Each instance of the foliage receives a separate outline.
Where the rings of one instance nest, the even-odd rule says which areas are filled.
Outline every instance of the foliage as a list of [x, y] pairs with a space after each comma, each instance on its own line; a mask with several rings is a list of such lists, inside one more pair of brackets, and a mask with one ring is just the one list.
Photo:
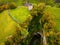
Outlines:
[[[47, 6], [46, 10], [52, 13], [53, 15], [54, 13], [53, 17], [54, 15], [54, 20], [56, 24], [55, 23], [56, 27], [55, 25], [55, 31], [52, 31], [52, 30], [47, 33], [47, 37], [49, 37], [47, 39], [49, 43], [50, 41], [49, 45], [51, 44], [52, 45], [60, 45], [60, 40], [58, 34], [59, 36], [60, 28], [60, 24], [59, 26], [60, 22], [60, 18], [58, 17], [60, 17], [60, 13], [58, 12], [60, 12], [60, 8], [53, 7], [49, 7], [49, 9]], [[57, 15], [58, 15], [58, 16], [57, 17]]]
[[11, 10], [12, 9], [13, 9], [17, 7], [17, 5], [13, 2], [12, 2], [8, 4]]
[[12, 45], [10, 44], [15, 45], [21, 45], [19, 44], [23, 45], [22, 44], [24, 40], [22, 39], [25, 39], [28, 33], [29, 32], [25, 29], [19, 26], [17, 27], [15, 28], [17, 28], [15, 33], [10, 37], [8, 37], [6, 43], [5, 41], [5, 45]]
[[47, 0], [46, 3], [47, 5], [54, 6], [55, 2], [55, 0]]
[[15, 3], [13, 2], [12, 2], [8, 4], [4, 4], [0, 6], [0, 12], [1, 12], [8, 9], [15, 9], [17, 7]]

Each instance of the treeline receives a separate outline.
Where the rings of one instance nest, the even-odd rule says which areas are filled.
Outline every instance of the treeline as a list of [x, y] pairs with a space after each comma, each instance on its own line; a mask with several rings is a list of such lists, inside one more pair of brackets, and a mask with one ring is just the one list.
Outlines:
[[[15, 2], [18, 3], [19, 2], [23, 4], [24, 3], [28, 2], [28, 3], [40, 3], [40, 2], [44, 2], [49, 4], [49, 3], [53, 3], [56, 2], [55, 0], [0, 0], [0, 4], [4, 3], [3, 4], [9, 3], [9, 2]], [[57, 2], [58, 2], [58, 1]]]
[[59, 5], [60, 1], [58, 0], [0, 0], [0, 5], [5, 4], [9, 4], [7, 3], [13, 2], [18, 5], [24, 5], [26, 3], [36, 4], [35, 3], [37, 4], [41, 2], [47, 3], [45, 4], [48, 5], [53, 6], [60, 7], [60, 3]]
[[3, 10], [15, 9], [17, 6], [14, 2], [10, 2], [12, 3], [4, 4], [0, 5], [0, 12], [5, 11]]

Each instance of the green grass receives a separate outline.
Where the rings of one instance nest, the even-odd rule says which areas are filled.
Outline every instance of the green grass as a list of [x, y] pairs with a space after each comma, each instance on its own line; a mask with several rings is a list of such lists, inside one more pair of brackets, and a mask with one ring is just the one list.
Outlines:
[[15, 30], [14, 24], [15, 25], [14, 21], [12, 21], [12, 19], [8, 16], [7, 11], [3, 11], [5, 12], [0, 13], [0, 43], [4, 41], [5, 41], [5, 39], [7, 36], [12, 34]]
[[55, 26], [56, 31], [60, 31], [60, 8], [50, 7], [48, 7], [47, 10], [53, 14], [55, 22], [56, 22], [56, 28]]
[[15, 16], [15, 20], [16, 19], [21, 23], [23, 23], [26, 19], [27, 18], [31, 15], [30, 14], [27, 8], [27, 7], [22, 6], [19, 8], [17, 8], [10, 11], [11, 14], [14, 18]]
[[[8, 11], [6, 11], [8, 10], [4, 11], [1, 13], [0, 14], [0, 45], [3, 43], [1, 42], [4, 42], [6, 38], [7, 37], [12, 34], [13, 34], [16, 29], [16, 25], [15, 21], [13, 21], [11, 17], [8, 15]], [[27, 7], [22, 6], [19, 8], [15, 8], [17, 9], [10, 10], [11, 15], [17, 19], [20, 23], [22, 23], [26, 20], [28, 16], [30, 16], [29, 12], [27, 8]]]

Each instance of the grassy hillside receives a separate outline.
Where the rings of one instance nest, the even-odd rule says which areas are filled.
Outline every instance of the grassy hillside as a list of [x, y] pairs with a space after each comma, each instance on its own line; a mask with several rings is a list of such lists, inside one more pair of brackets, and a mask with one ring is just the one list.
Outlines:
[[11, 35], [15, 30], [14, 24], [15, 26], [15, 24], [13, 20], [8, 16], [7, 11], [2, 12], [4, 13], [0, 13], [0, 43], [4, 41], [5, 41], [6, 36]]
[[[13, 21], [11, 17], [8, 15], [8, 11], [7, 10], [1, 13], [0, 14], [0, 45], [4, 40], [5, 42], [6, 37], [14, 33], [15, 29], [16, 29], [16, 25], [15, 21]], [[29, 15], [30, 16], [29, 12], [27, 8], [23, 6], [19, 7], [21, 8], [15, 8], [17, 9], [10, 10], [11, 15], [17, 19], [15, 20], [17, 20], [21, 23], [23, 23], [26, 19]]]

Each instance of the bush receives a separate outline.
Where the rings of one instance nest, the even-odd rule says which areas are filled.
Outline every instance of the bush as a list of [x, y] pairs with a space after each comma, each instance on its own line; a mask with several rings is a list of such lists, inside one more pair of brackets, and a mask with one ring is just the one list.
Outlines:
[[3, 11], [3, 7], [1, 5], [0, 7], [0, 12], [2, 12]]
[[13, 9], [17, 8], [16, 4], [13, 2], [12, 2], [8, 4], [2, 4], [0, 7], [0, 12], [5, 11], [3, 10]]
[[[41, 41], [39, 42], [43, 42], [43, 44], [46, 45], [48, 45], [45, 43], [47, 43], [46, 36], [46, 32], [48, 32], [52, 30], [53, 33], [51, 34], [54, 35], [55, 22], [54, 21], [53, 17], [51, 13], [45, 10], [45, 6], [47, 6], [43, 3], [41, 3], [37, 5], [34, 5], [33, 9], [31, 10], [31, 14], [33, 18], [32, 19], [30, 23], [29, 31], [29, 35], [30, 35], [29, 39], [32, 38], [34, 34], [34, 33], [38, 32], [42, 32], [41, 33], [43, 37], [42, 36], [42, 41]], [[44, 39], [45, 36], [45, 40]], [[55, 38], [54, 36], [53, 38]], [[48, 43], [50, 43], [49, 41]], [[51, 35], [51, 37], [52, 37], [52, 36]], [[48, 38], [48, 37], [47, 36], [47, 38]], [[38, 39], [38, 38], [37, 37], [37, 39]], [[50, 38], [49, 37], [49, 39], [50, 39]], [[31, 40], [29, 40], [29, 41], [30, 41]], [[43, 41], [46, 41], [44, 42]], [[32, 43], [32, 45], [33, 45], [33, 44]], [[42, 45], [42, 44], [41, 44], [41, 45]]]
[[15, 9], [17, 7], [15, 3], [13, 2], [12, 1], [9, 5], [10, 9]]

